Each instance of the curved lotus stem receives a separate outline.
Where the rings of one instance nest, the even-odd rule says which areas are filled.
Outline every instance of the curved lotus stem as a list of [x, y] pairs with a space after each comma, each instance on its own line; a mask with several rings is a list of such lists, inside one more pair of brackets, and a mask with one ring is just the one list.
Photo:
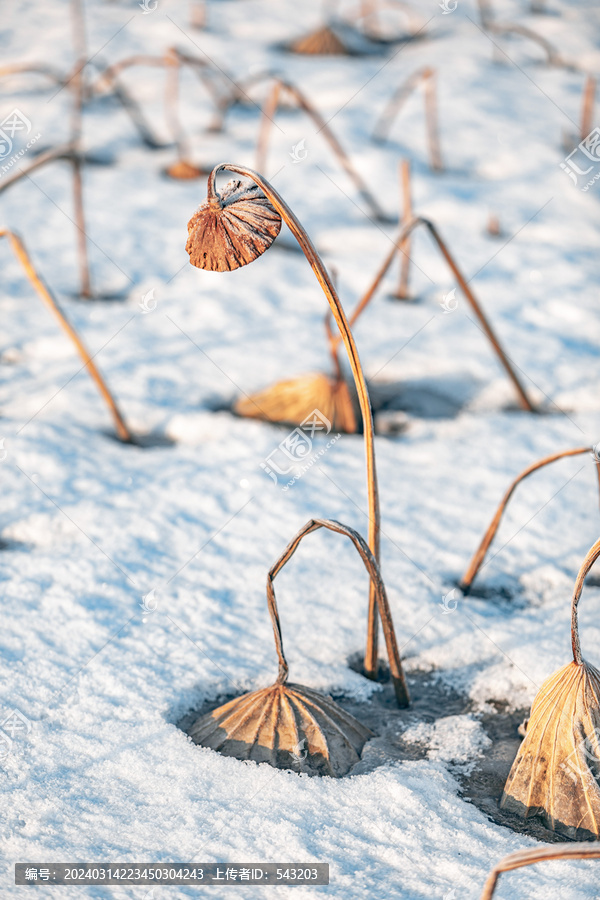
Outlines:
[[100, 373], [96, 367], [90, 354], [74, 328], [70, 323], [45, 284], [35, 269], [20, 237], [13, 232], [6, 230], [1, 230], [0, 237], [8, 240], [15, 255], [21, 264], [30, 282], [42, 300], [57, 318], [62, 327], [74, 344], [80, 356], [108, 406], [115, 423], [117, 434], [122, 441], [128, 443], [135, 443], [134, 439], [125, 422], [110, 391]]
[[271, 94], [264, 105], [257, 149], [258, 169], [264, 171], [266, 167], [266, 151], [270, 129], [278, 104], [281, 92], [286, 92], [294, 98], [298, 105], [313, 121], [330, 145], [338, 161], [356, 187], [358, 192], [369, 206], [374, 217], [381, 221], [388, 221], [389, 217], [383, 212], [376, 199], [354, 167], [345, 151], [323, 117], [296, 86], [277, 77], [274, 83]]
[[[469, 592], [473, 582], [481, 567], [491, 544], [497, 532], [505, 510], [515, 490], [520, 483], [531, 474], [543, 467], [563, 458], [570, 457], [592, 452], [592, 447], [583, 447], [560, 452], [541, 459], [524, 469], [513, 481], [504, 495], [485, 534], [466, 571], [459, 583], [460, 588], [465, 595]], [[600, 466], [597, 466], [599, 482], [600, 489]]]
[[393, 94], [376, 123], [372, 137], [374, 141], [381, 142], [387, 140], [392, 122], [408, 98], [420, 83], [423, 83], [430, 163], [431, 168], [436, 171], [441, 171], [443, 167], [440, 150], [436, 95], [436, 70], [430, 67], [425, 67], [412, 73]]
[[488, 20], [484, 26], [488, 30], [498, 35], [515, 34], [530, 40], [535, 43], [543, 49], [547, 57], [546, 61], [548, 65], [554, 65], [559, 67], [572, 68], [561, 56], [554, 46], [545, 38], [533, 30], [521, 25], [495, 23]]
[[391, 675], [398, 705], [406, 708], [410, 702], [409, 696], [401, 664], [394, 628], [386, 592], [376, 560], [361, 535], [353, 529], [334, 520], [318, 519], [311, 519], [295, 536], [269, 571], [267, 578], [267, 591], [268, 605], [274, 631], [275, 643], [279, 661], [279, 671], [277, 683], [286, 683], [288, 675], [288, 665], [284, 655], [280, 622], [273, 585], [273, 580], [293, 555], [305, 536], [321, 528], [325, 528], [351, 538], [370, 576], [374, 589], [385, 638]]
[[[249, 168], [228, 163], [216, 166], [208, 179], [207, 194], [209, 203], [220, 204], [215, 187], [216, 174], [221, 171], [227, 170], [251, 179], [263, 192], [272, 205], [286, 223], [297, 240], [327, 299], [346, 348], [356, 387], [362, 417], [366, 458], [369, 522], [369, 546], [374, 557], [379, 563], [380, 512], [375, 457], [373, 419], [368, 389], [354, 339], [346, 315], [327, 271], [318, 253], [305, 230], [293, 212], [276, 190], [263, 176]], [[364, 667], [368, 677], [377, 678], [378, 615], [375, 592], [371, 583], [369, 605], [367, 639]]]
[[578, 606], [585, 578], [593, 565], [600, 555], [600, 540], [598, 540], [589, 551], [581, 567], [577, 577], [573, 593], [571, 608], [571, 636], [574, 661], [577, 665], [582, 665], [583, 662], [581, 652], [578, 623]]
[[59, 85], [63, 86], [68, 82], [59, 70], [45, 64], [29, 63], [15, 63], [0, 67], [0, 78], [16, 74], [33, 73], [43, 75], [58, 86]]
[[595, 859], [600, 858], [600, 843], [587, 842], [579, 843], [563, 843], [523, 850], [515, 852], [505, 857], [494, 866], [487, 878], [480, 900], [492, 900], [500, 874], [548, 860], [563, 859]]
[[353, 325], [371, 300], [391, 265], [396, 255], [401, 249], [403, 243], [416, 227], [422, 225], [429, 231], [478, 319], [500, 362], [504, 368], [517, 391], [522, 408], [530, 412], [538, 412], [526, 392], [497, 338], [480, 305], [434, 224], [430, 221], [422, 217], [416, 217], [407, 225], [403, 227], [370, 286], [357, 305], [350, 317], [349, 324]]

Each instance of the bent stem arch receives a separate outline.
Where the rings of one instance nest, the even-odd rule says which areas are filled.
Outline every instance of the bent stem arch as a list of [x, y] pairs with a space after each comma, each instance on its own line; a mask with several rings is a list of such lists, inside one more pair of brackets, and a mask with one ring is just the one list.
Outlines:
[[[326, 297], [345, 346], [353, 375], [362, 417], [366, 459], [369, 525], [368, 530], [370, 550], [379, 564], [380, 515], [375, 456], [373, 420], [368, 389], [352, 332], [345, 313], [329, 275], [318, 253], [301, 223], [273, 186], [260, 174], [246, 167], [227, 163], [216, 166], [209, 177], [207, 189], [208, 201], [214, 204], [220, 203], [215, 184], [216, 175], [221, 171], [228, 171], [250, 179], [258, 186], [285, 222], [298, 242]], [[364, 664], [365, 673], [373, 680], [377, 676], [378, 612], [374, 588], [371, 582], [369, 601], [367, 640]]]
[[311, 519], [297, 534], [285, 549], [278, 560], [270, 569], [267, 578], [267, 594], [269, 611], [273, 627], [276, 649], [279, 661], [279, 670], [277, 683], [284, 684], [288, 679], [288, 665], [284, 654], [280, 621], [275, 596], [273, 580], [293, 555], [304, 537], [322, 527], [350, 538], [359, 554], [369, 574], [374, 591], [385, 639], [391, 675], [397, 700], [399, 707], [408, 707], [410, 700], [401, 664], [392, 618], [386, 592], [376, 560], [361, 535], [353, 529], [334, 520], [318, 519]]
[[271, 92], [267, 98], [264, 106], [257, 145], [256, 157], [258, 170], [263, 172], [266, 168], [266, 160], [269, 135], [282, 93], [285, 92], [292, 96], [298, 105], [312, 120], [328, 142], [338, 161], [346, 173], [353, 182], [358, 192], [369, 206], [374, 217], [380, 221], [389, 221], [389, 218], [379, 205], [375, 197], [354, 167], [351, 161], [327, 123], [318, 111], [295, 85], [278, 78], [274, 82]]
[[517, 392], [521, 407], [530, 412], [538, 412], [530, 399], [474, 294], [434, 224], [423, 217], [416, 217], [401, 230], [372, 283], [363, 296], [350, 316], [349, 325], [353, 325], [369, 303], [383, 280], [397, 253], [402, 252], [402, 246], [408, 237], [421, 224], [429, 231], [473, 310], [483, 330]]
[[431, 170], [441, 171], [443, 167], [440, 148], [436, 93], [436, 70], [427, 66], [411, 74], [394, 93], [386, 105], [373, 130], [372, 139], [376, 142], [382, 143], [388, 139], [390, 129], [393, 121], [408, 98], [422, 82], [423, 83], [426, 123], [430, 163]]
[[480, 900], [492, 900], [500, 874], [548, 860], [569, 859], [600, 859], [600, 843], [582, 842], [580, 843], [564, 843], [518, 851], [506, 856], [495, 865], [489, 874], [484, 886]]
[[578, 606], [584, 583], [586, 577], [593, 565], [600, 556], [600, 540], [598, 540], [589, 551], [582, 565], [578, 574], [573, 593], [571, 608], [571, 639], [574, 662], [578, 665], [582, 665], [583, 661], [581, 651], [578, 622]]
[[79, 354], [106, 403], [113, 418], [118, 436], [124, 443], [135, 443], [134, 439], [109, 389], [100, 373], [96, 367], [90, 354], [74, 328], [68, 320], [63, 312], [35, 269], [23, 242], [16, 233], [6, 230], [0, 230], [0, 238], [7, 239], [16, 257], [21, 264], [28, 279], [44, 303], [55, 315], [63, 329], [74, 344]]
[[[480, 544], [472, 558], [466, 571], [459, 583], [460, 588], [464, 594], [468, 594], [474, 580], [482, 566], [490, 546], [497, 532], [505, 510], [517, 486], [532, 473], [558, 460], [565, 458], [593, 452], [591, 447], [583, 447], [560, 452], [546, 457], [534, 463], [522, 471], [513, 481], [504, 495]], [[600, 492], [600, 466], [597, 466]]]

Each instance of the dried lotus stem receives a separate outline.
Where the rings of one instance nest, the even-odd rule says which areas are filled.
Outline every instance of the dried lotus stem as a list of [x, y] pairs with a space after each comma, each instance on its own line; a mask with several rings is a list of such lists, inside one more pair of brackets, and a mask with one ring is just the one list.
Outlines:
[[[571, 638], [573, 657], [575, 663], [580, 667], [584, 663], [581, 653], [578, 620], [578, 607], [585, 579], [591, 568], [600, 556], [600, 540], [598, 540], [589, 551], [581, 567], [577, 577], [573, 593], [571, 608]], [[598, 827], [600, 831], [600, 821]], [[597, 738], [600, 739], [600, 733]]]
[[[268, 140], [275, 113], [280, 99], [283, 93], [287, 93], [292, 96], [298, 105], [312, 120], [317, 127], [318, 132], [322, 132], [338, 161], [355, 186], [357, 190], [369, 207], [374, 217], [380, 221], [387, 221], [388, 217], [381, 208], [377, 200], [355, 168], [347, 154], [323, 117], [296, 86], [278, 78], [267, 100], [263, 112], [260, 128], [257, 156], [259, 152], [262, 160], [262, 167], [261, 171], [265, 171]], [[272, 112], [267, 116], [267, 109]]]
[[30, 63], [15, 63], [4, 66], [0, 66], [0, 78], [16, 74], [32, 73], [42, 75], [58, 86], [65, 86], [67, 81], [58, 70], [46, 64]]
[[[403, 159], [400, 164], [400, 181], [402, 189], [402, 217], [401, 221], [402, 227], [406, 227], [413, 218], [410, 172], [410, 161], [407, 159]], [[410, 253], [411, 247], [410, 236], [402, 244], [399, 249], [400, 261], [400, 278], [397, 290], [394, 295], [396, 299], [407, 300], [409, 295]]]
[[419, 84], [423, 83], [430, 164], [433, 171], [441, 171], [443, 167], [441, 157], [436, 96], [436, 72], [434, 68], [426, 67], [412, 73], [393, 94], [376, 123], [373, 133], [373, 141], [382, 142], [387, 141], [392, 123], [407, 100]]
[[[525, 468], [513, 481], [504, 495], [484, 536], [463, 577], [458, 584], [464, 594], [468, 594], [474, 580], [482, 566], [490, 546], [497, 532], [507, 506], [518, 485], [532, 473], [560, 459], [594, 452], [591, 447], [581, 447], [550, 455]], [[597, 465], [597, 471], [600, 491], [600, 466]]]
[[256, 171], [265, 171], [269, 137], [271, 124], [278, 108], [282, 85], [279, 80], [275, 80], [263, 106], [256, 149]]
[[278, 682], [283, 683], [287, 680], [288, 668], [283, 649], [280, 621], [274, 594], [273, 580], [293, 555], [305, 536], [321, 528], [325, 528], [351, 538], [369, 574], [374, 590], [385, 639], [391, 676], [397, 701], [400, 707], [407, 707], [410, 701], [401, 663], [392, 619], [386, 592], [376, 560], [361, 535], [353, 529], [334, 520], [318, 519], [311, 519], [296, 535], [269, 571], [267, 579], [267, 593], [269, 610], [273, 626], [275, 641], [279, 662]]
[[[208, 181], [207, 199], [188, 223], [189, 238], [186, 247], [190, 256], [190, 262], [200, 268], [223, 271], [244, 265], [261, 255], [271, 244], [279, 232], [282, 217], [298, 242], [327, 299], [346, 348], [355, 383], [362, 419], [366, 460], [369, 521], [369, 546], [375, 558], [379, 562], [380, 513], [376, 468], [372, 411], [366, 381], [354, 339], [345, 312], [322, 260], [301, 223], [273, 186], [260, 174], [245, 167], [229, 164], [222, 164], [214, 168]], [[378, 615], [374, 589], [371, 584], [370, 592], [367, 637], [364, 669], [369, 678], [377, 678]], [[248, 190], [241, 192], [240, 186], [235, 184], [219, 196], [215, 187], [216, 174], [225, 169], [252, 180], [260, 195]]]
[[493, 867], [485, 883], [480, 900], [492, 900], [501, 873], [505, 873], [520, 868], [549, 860], [576, 859], [595, 859], [600, 858], [600, 844], [582, 842], [558, 844], [517, 851], [506, 856]]
[[546, 54], [546, 64], [560, 67], [569, 67], [554, 46], [544, 37], [540, 35], [532, 29], [525, 26], [509, 23], [499, 24], [486, 19], [484, 27], [492, 33], [502, 36], [514, 34], [530, 40], [538, 45]]
[[20, 237], [13, 232], [6, 230], [1, 230], [0, 235], [8, 240], [15, 255], [21, 264], [28, 279], [43, 302], [55, 315], [63, 329], [74, 344], [90, 375], [96, 384], [112, 415], [119, 438], [126, 443], [134, 443], [134, 439], [125, 422], [109, 389], [100, 373], [96, 367], [90, 354], [74, 328], [68, 320], [40, 276], [35, 269], [27, 251]]
[[457, 281], [508, 376], [516, 389], [521, 407], [530, 412], [538, 412], [530, 399], [490, 324], [478, 301], [434, 224], [423, 217], [416, 217], [406, 226], [402, 228], [371, 284], [351, 314], [349, 321], [350, 327], [354, 324], [373, 297], [405, 240], [421, 224], [428, 230]]
[[206, 12], [206, 4], [205, 0], [190, 0], [190, 23], [191, 27], [201, 30], [206, 28], [206, 23], [207, 17]]
[[306, 535], [322, 527], [350, 537], [361, 557], [370, 576], [384, 627], [392, 677], [398, 703], [404, 707], [408, 705], [409, 698], [401, 666], [385, 589], [375, 560], [363, 538], [354, 530], [335, 521], [312, 518], [288, 545], [267, 575], [267, 599], [279, 664], [277, 679], [273, 685], [238, 697], [198, 719], [189, 730], [189, 735], [195, 743], [235, 758], [267, 763], [280, 768], [293, 768], [305, 773], [340, 777], [346, 774], [359, 760], [365, 742], [372, 736], [372, 732], [328, 697], [303, 685], [288, 682], [288, 666], [284, 652], [281, 626], [274, 588], [274, 580]]
[[595, 101], [596, 83], [595, 79], [592, 75], [587, 75], [584, 87], [581, 118], [580, 135], [580, 140], [584, 140], [592, 130], [593, 124], [593, 118]]

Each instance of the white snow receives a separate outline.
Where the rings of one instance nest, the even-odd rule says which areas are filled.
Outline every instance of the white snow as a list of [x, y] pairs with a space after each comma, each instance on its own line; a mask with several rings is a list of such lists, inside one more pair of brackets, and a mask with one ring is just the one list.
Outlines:
[[[515, 600], [459, 596], [456, 611], [445, 615], [441, 601], [463, 572], [505, 488], [521, 469], [542, 455], [599, 441], [598, 184], [584, 194], [559, 168], [576, 141], [584, 73], [600, 69], [600, 10], [594, 1], [547, 0], [548, 15], [532, 16], [527, 0], [492, 0], [497, 18], [534, 27], [580, 67], [578, 71], [544, 67], [539, 48], [517, 38], [499, 42], [510, 58], [499, 64], [471, 0], [444, 16], [436, 0], [417, 5], [427, 24], [427, 38], [371, 58], [302, 58], [277, 52], [276, 44], [308, 31], [321, 20], [318, 1], [208, 0], [208, 30], [190, 30], [188, 2], [164, 0], [147, 16], [133, 0], [85, 3], [89, 53], [102, 63], [176, 46], [215, 61], [239, 81], [252, 71], [276, 67], [313, 99], [390, 215], [398, 209], [398, 159], [411, 158], [415, 210], [437, 223], [534, 398], [553, 411], [539, 417], [516, 411], [514, 393], [459, 290], [457, 311], [445, 316], [439, 304], [456, 283], [424, 232], [414, 235], [411, 282], [418, 304], [389, 303], [396, 268], [355, 329], [366, 374], [413, 392], [433, 390], [460, 403], [457, 416], [433, 419], [412, 414], [405, 434], [376, 438], [382, 512], [382, 566], [407, 671], [434, 670], [474, 701], [473, 716], [447, 717], [416, 732], [430, 746], [429, 757], [338, 780], [316, 779], [230, 759], [193, 745], [175, 723], [202, 703], [269, 684], [277, 669], [264, 589], [266, 572], [295, 533], [310, 517], [333, 517], [367, 533], [363, 438], [344, 435], [287, 493], [274, 486], [260, 467], [287, 431], [210, 409], [276, 380], [329, 366], [322, 320], [327, 305], [303, 256], [274, 248], [252, 265], [230, 274], [205, 273], [188, 266], [185, 224], [205, 195], [205, 180], [174, 183], [160, 175], [174, 151], [145, 149], [125, 115], [107, 99], [85, 111], [85, 145], [114, 164], [86, 167], [84, 184], [93, 281], [98, 292], [125, 291], [126, 302], [79, 303], [70, 175], [64, 162], [40, 169], [0, 196], [0, 225], [22, 233], [37, 265], [89, 345], [134, 431], [167, 433], [175, 445], [143, 449], [116, 443], [107, 412], [69, 343], [34, 294], [5, 242], [0, 242], [2, 327], [0, 341], [1, 537], [2, 625], [0, 632], [1, 715], [17, 707], [32, 724], [0, 762], [2, 895], [22, 895], [13, 883], [15, 861], [320, 861], [331, 863], [330, 887], [296, 889], [299, 897], [477, 898], [492, 862], [535, 841], [495, 824], [461, 797], [452, 766], [472, 764], [487, 747], [477, 715], [493, 701], [527, 707], [545, 678], [570, 658], [569, 593], [584, 554], [598, 536], [597, 478], [591, 455], [568, 459], [534, 475], [518, 489], [477, 584], [514, 590]], [[309, 537], [276, 584], [292, 680], [365, 701], [378, 688], [347, 667], [348, 657], [364, 648], [367, 575], [348, 541], [322, 532]], [[396, 227], [375, 224], [312, 122], [289, 108], [277, 115], [266, 174], [297, 213], [338, 278], [341, 299], [350, 311], [387, 253]], [[44, 60], [66, 71], [72, 65], [68, 0], [24, 0], [3, 15], [0, 36], [3, 61]], [[198, 162], [253, 164], [260, 115], [254, 106], [230, 111], [223, 134], [206, 133], [212, 105], [196, 78], [185, 74], [181, 114]], [[368, 141], [376, 116], [399, 82], [424, 64], [437, 67], [444, 173], [429, 172], [421, 93], [411, 98], [383, 148]], [[37, 75], [0, 79], [0, 116], [20, 108], [48, 147], [69, 136], [69, 90], [58, 93]], [[504, 875], [498, 897], [580, 899], [598, 896], [599, 864], [559, 862]], [[123, 76], [158, 133], [165, 138], [162, 70], [138, 67]], [[590, 585], [581, 602], [582, 645], [589, 661], [600, 665], [600, 590]], [[145, 888], [78, 888], [77, 897], [143, 898]], [[215, 889], [155, 888], [154, 898], [219, 896]], [[236, 888], [236, 899], [272, 897], [277, 888]], [[485, 232], [490, 213], [498, 215], [504, 235], [494, 240]], [[297, 165], [288, 154], [304, 138], [308, 156]], [[158, 306], [146, 315], [138, 304], [152, 288]], [[143, 613], [141, 598], [155, 588], [156, 611]]]

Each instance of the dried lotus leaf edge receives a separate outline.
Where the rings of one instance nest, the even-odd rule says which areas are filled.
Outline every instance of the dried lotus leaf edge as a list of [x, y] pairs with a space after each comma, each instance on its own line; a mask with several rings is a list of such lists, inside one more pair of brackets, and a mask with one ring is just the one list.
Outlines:
[[294, 554], [302, 540], [309, 534], [322, 527], [350, 538], [365, 565], [375, 591], [375, 595], [386, 643], [391, 676], [398, 704], [402, 707], [408, 706], [410, 701], [401, 663], [392, 619], [386, 592], [376, 560], [361, 535], [353, 529], [334, 520], [320, 519], [311, 519], [295, 536], [269, 571], [267, 578], [267, 601], [274, 634], [275, 644], [279, 665], [277, 684], [286, 684], [288, 676], [288, 665], [284, 653], [281, 626], [274, 588], [273, 580]]
[[500, 874], [548, 860], [575, 859], [600, 859], [600, 843], [561, 843], [553, 845], [518, 851], [508, 855], [499, 861], [491, 870], [485, 883], [480, 900], [492, 900], [499, 878]]
[[[347, 352], [353, 376], [362, 417], [365, 448], [369, 519], [368, 543], [375, 559], [379, 563], [380, 520], [379, 497], [375, 457], [373, 418], [368, 389], [355, 341], [344, 310], [331, 279], [323, 262], [306, 231], [291, 209], [271, 184], [260, 174], [250, 168], [228, 163], [224, 163], [215, 167], [208, 180], [208, 199], [214, 198], [217, 203], [215, 184], [216, 175], [223, 170], [251, 179], [262, 191], [270, 203], [289, 227], [311, 267], [327, 299]], [[366, 647], [364, 661], [365, 674], [372, 679], [377, 678], [378, 644], [378, 610], [372, 581], [370, 587]]]
[[[588, 446], [559, 452], [540, 459], [526, 468], [512, 481], [504, 495], [465, 573], [459, 582], [459, 586], [464, 594], [468, 593], [483, 563], [492, 542], [497, 532], [507, 506], [518, 485], [531, 474], [543, 467], [561, 459], [589, 453], [593, 455], [593, 448]], [[600, 465], [596, 465], [600, 493]]]
[[113, 418], [119, 439], [126, 443], [135, 443], [135, 439], [128, 427], [107, 385], [95, 364], [89, 352], [74, 327], [67, 318], [34, 266], [25, 245], [19, 235], [9, 230], [0, 230], [0, 238], [6, 238], [15, 256], [20, 263], [28, 279], [36, 292], [43, 302], [57, 318], [61, 326], [74, 345], [84, 364], [100, 393], [106, 403]]

